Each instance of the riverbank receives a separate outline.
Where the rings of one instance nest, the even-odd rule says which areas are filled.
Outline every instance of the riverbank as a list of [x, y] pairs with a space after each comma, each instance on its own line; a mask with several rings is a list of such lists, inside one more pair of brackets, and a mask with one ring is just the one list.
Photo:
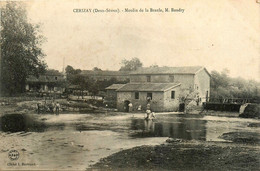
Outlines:
[[[12, 113], [21, 113], [23, 114], [28, 113], [30, 114], [37, 113], [37, 103], [46, 104], [47, 108], [49, 106], [48, 105], [52, 103], [51, 99], [38, 98], [30, 97], [10, 97], [8, 98], [1, 98], [0, 101], [1, 101], [0, 106], [0, 115]], [[69, 101], [66, 99], [55, 99], [55, 102], [59, 102], [61, 106], [60, 114], [61, 113], [65, 114], [74, 113], [105, 113], [107, 112], [116, 114], [120, 114], [123, 112], [117, 112], [117, 110], [113, 109], [95, 106], [94, 104], [85, 102], [73, 101]], [[203, 110], [201, 106], [195, 106], [194, 109], [189, 109], [188, 113], [180, 112], [158, 112], [154, 114], [159, 115], [168, 115], [191, 114], [198, 115], [205, 116], [203, 115], [209, 116], [238, 117], [240, 113], [236, 112], [217, 111], [209, 110]], [[46, 111], [48, 112], [40, 113], [43, 114], [50, 114], [50, 112]], [[136, 114], [138, 113], [131, 112], [133, 113], [124, 113], [127, 114]], [[139, 114], [145, 114], [145, 112], [140, 112]]]
[[[36, 103], [43, 100], [41, 98], [37, 101], [19, 101], [15, 103], [10, 103], [0, 107], [0, 114], [9, 113], [26, 113], [26, 115], [17, 115], [13, 118], [2, 118], [5, 120], [13, 120], [12, 123], [21, 122], [22, 128], [15, 126], [13, 130], [12, 125], [4, 124], [5, 126], [0, 133], [0, 138], [4, 140], [0, 142], [0, 158], [3, 158], [2, 165], [6, 165], [1, 169], [22, 169], [18, 167], [10, 167], [5, 164], [11, 161], [6, 157], [11, 148], [17, 150], [21, 153], [20, 162], [30, 161], [31, 163], [35, 163], [35, 167], [23, 167], [23, 169], [36, 169], [37, 166], [42, 169], [65, 169], [82, 170], [86, 169], [111, 170], [259, 170], [260, 166], [260, 147], [259, 120], [255, 119], [250, 119], [238, 118], [238, 113], [234, 112], [205, 111], [187, 114], [176, 112], [156, 113], [156, 119], [152, 121], [144, 121], [144, 113], [124, 113], [102, 108], [102, 112], [98, 113], [93, 112], [80, 114], [76, 111], [72, 112], [68, 110], [71, 114], [61, 113], [61, 115], [45, 114], [36, 114]], [[67, 107], [82, 107], [83, 103], [68, 104]], [[61, 99], [58, 103], [63, 104], [67, 103], [66, 99]], [[164, 143], [168, 136], [173, 138]], [[22, 119], [16, 119], [15, 117], [22, 117]]]
[[[259, 126], [260, 121], [256, 119], [249, 119], [228, 117], [206, 116], [194, 114], [158, 114], [155, 120], [144, 120], [144, 114], [132, 113], [108, 112], [106, 113], [81, 114], [77, 113], [55, 115], [51, 114], [45, 114], [5, 115], [0, 122], [5, 129], [0, 130], [0, 159], [0, 169], [11, 169], [15, 170], [22, 169], [26, 170], [31, 169], [54, 169], [83, 170], [90, 168], [117, 170], [124, 169], [141, 170], [147, 168], [155, 170], [163, 169], [190, 170], [184, 166], [188, 165], [192, 169], [194, 164], [198, 170], [210, 170], [210, 166], [199, 167], [200, 163], [204, 164], [205, 156], [216, 160], [214, 155], [222, 156], [224, 161], [226, 156], [231, 156], [228, 160], [236, 160], [237, 156], [242, 155], [241, 159], [246, 168], [247, 162], [242, 159], [247, 158], [253, 161], [259, 159], [259, 154], [254, 152], [259, 151]], [[20, 153], [20, 157], [17, 162], [26, 162], [35, 163], [35, 166], [25, 167], [13, 167], [6, 165], [11, 162], [7, 155], [10, 150], [16, 150]], [[221, 166], [222, 160], [219, 164], [217, 159], [214, 166]], [[250, 163], [250, 169], [254, 170], [257, 167]], [[170, 143], [165, 143], [168, 137], [172, 137]], [[170, 165], [172, 161], [179, 162], [174, 166]], [[235, 169], [232, 164], [226, 168]], [[228, 148], [235, 148], [227, 153]], [[193, 160], [193, 153], [196, 158]], [[186, 164], [191, 161], [193, 164]], [[21, 128], [16, 126], [21, 124]], [[123, 163], [119, 166], [116, 164]], [[207, 152], [211, 156], [207, 156]], [[142, 163], [145, 161], [149, 163]]]
[[143, 146], [121, 151], [101, 160], [99, 162], [92, 166], [90, 170], [94, 169], [103, 170], [249, 170], [259, 170], [260, 166], [260, 146], [252, 144], [214, 142], [196, 141], [190, 141], [176, 140], [169, 143], [165, 143], [161, 145], [153, 146]]

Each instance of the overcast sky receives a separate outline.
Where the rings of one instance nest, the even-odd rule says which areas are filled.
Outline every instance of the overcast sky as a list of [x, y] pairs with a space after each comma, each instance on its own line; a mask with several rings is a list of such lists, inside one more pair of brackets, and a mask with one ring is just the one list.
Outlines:
[[[260, 80], [260, 4], [253, 0], [220, 0], [216, 1], [208, 0], [200, 0], [196, 1], [184, 0], [180, 2], [179, 0], [172, 1], [168, 0], [162, 1], [144, 1], [142, 2], [130, 0], [118, 1], [120, 0], [102, 0], [98, 1], [64, 0], [60, 1], [48, 0], [46, 1], [26, 1], [28, 6], [28, 14], [32, 21], [42, 23], [42, 31], [48, 41], [43, 44], [43, 49], [47, 56], [45, 58], [49, 68], [62, 70], [63, 64], [63, 58], [65, 58], [65, 65], [70, 65], [76, 68], [85, 69], [91, 69], [94, 67], [98, 67], [102, 69], [117, 70], [120, 68], [120, 62], [124, 59], [139, 58], [146, 67], [155, 64], [162, 66], [182, 66], [201, 65], [206, 67], [210, 71], [215, 70], [220, 71], [225, 68], [229, 68], [231, 76], [240, 76], [244, 78]], [[118, 8], [123, 11], [126, 8], [168, 8], [180, 8], [185, 9], [184, 13], [95, 13], [74, 13], [73, 9], [79, 8], [92, 9]]]

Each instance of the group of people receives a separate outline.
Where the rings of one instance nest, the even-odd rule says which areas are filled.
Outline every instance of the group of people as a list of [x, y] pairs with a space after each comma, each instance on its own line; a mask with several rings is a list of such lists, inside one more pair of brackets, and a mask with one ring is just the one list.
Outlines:
[[60, 106], [59, 102], [54, 102], [54, 100], [49, 104], [48, 105], [46, 101], [45, 100], [43, 104], [41, 103], [37, 103], [37, 112], [38, 114], [43, 113], [49, 112], [50, 113], [56, 113], [54, 114], [58, 115], [60, 111]]
[[[150, 99], [147, 99], [147, 103], [146, 108], [145, 118], [146, 120], [155, 119], [155, 114], [156, 113], [152, 112], [151, 108]], [[129, 112], [133, 111], [132, 110], [133, 104], [131, 102], [128, 104]], [[142, 111], [142, 107], [140, 104], [137, 108], [137, 109], [139, 112]]]

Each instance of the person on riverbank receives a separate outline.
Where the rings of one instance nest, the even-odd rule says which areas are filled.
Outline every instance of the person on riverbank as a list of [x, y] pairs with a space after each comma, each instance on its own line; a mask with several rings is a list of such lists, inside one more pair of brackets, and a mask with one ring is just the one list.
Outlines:
[[140, 104], [137, 109], [139, 113], [140, 111], [141, 113], [142, 107]]
[[146, 115], [145, 119], [150, 120], [151, 119], [155, 119], [155, 113], [150, 110], [146, 110]]
[[146, 118], [144, 119], [155, 119], [155, 116], [154, 112], [151, 111], [151, 106], [149, 102], [150, 102], [149, 98], [148, 101], [146, 108]]
[[131, 102], [128, 104], [129, 110], [129, 112], [132, 112], [133, 104]]
[[40, 103], [37, 103], [37, 113], [40, 114]]
[[58, 101], [55, 106], [56, 115], [59, 115], [60, 109], [60, 105]]
[[54, 114], [52, 113], [54, 113], [54, 108], [55, 106], [54, 101], [52, 101], [49, 107], [50, 111], [50, 113]]

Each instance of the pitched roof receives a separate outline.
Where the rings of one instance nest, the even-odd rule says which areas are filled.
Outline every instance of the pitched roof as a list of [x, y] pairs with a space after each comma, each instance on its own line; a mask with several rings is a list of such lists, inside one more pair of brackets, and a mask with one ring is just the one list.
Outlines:
[[42, 75], [55, 76], [63, 76], [63, 74], [57, 70], [52, 69], [48, 69], [50, 70], [47, 70], [45, 74]]
[[123, 92], [136, 91], [151, 92], [155, 92], [155, 91], [159, 92], [163, 92], [168, 90], [169, 89], [174, 88], [181, 85], [180, 83], [130, 83], [126, 84], [122, 87], [115, 91]]
[[30, 75], [29, 76], [26, 80], [28, 82], [39, 82], [43, 83], [58, 82], [62, 82], [66, 80], [62, 77], [64, 76], [58, 75], [41, 75], [37, 78], [36, 76]]
[[84, 75], [89, 75], [96, 76], [94, 75], [103, 76], [127, 76], [129, 75], [129, 71], [107, 71], [109, 70], [101, 71], [85, 70], [84, 70], [80, 73]]
[[116, 90], [120, 88], [126, 84], [112, 84], [112, 85], [104, 89], [109, 90]]
[[148, 74], [194, 74], [200, 70], [204, 68], [205, 67], [199, 66], [187, 66], [183, 67], [144, 67], [137, 69], [137, 70], [130, 73], [131, 75]]

